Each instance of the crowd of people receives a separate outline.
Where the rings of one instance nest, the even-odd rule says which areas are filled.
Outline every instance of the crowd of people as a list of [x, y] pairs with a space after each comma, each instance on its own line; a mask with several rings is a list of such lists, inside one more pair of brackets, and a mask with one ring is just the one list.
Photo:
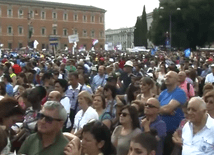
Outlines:
[[182, 155], [214, 155], [214, 150], [214, 117], [214, 60], [211, 52], [192, 52], [191, 57], [185, 57], [184, 53], [179, 51], [170, 53], [162, 51], [157, 51], [154, 56], [149, 53], [131, 53], [116, 51], [89, 51], [91, 52], [67, 53], [59, 53], [54, 56], [48, 53], [38, 53], [10, 55], [10, 52], [4, 52], [1, 60], [0, 71], [0, 154], [6, 155], [12, 153], [31, 155]]

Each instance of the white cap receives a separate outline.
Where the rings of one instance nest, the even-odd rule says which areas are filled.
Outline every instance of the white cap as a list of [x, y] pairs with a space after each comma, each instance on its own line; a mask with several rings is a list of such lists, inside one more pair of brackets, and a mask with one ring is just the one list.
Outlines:
[[214, 67], [214, 64], [212, 64], [211, 67]]
[[133, 67], [133, 62], [129, 60], [127, 61], [126, 62], [124, 66], [128, 66]]

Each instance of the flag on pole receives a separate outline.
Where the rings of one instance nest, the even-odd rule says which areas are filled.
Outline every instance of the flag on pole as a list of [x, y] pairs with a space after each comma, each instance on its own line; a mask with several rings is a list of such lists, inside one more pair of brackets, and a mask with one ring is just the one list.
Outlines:
[[36, 49], [39, 43], [36, 39], [33, 44], [34, 48], [35, 49]]
[[98, 43], [99, 41], [97, 39], [93, 39], [92, 44], [94, 45]]
[[185, 57], [190, 57], [191, 53], [190, 48], [189, 48], [184, 51]]

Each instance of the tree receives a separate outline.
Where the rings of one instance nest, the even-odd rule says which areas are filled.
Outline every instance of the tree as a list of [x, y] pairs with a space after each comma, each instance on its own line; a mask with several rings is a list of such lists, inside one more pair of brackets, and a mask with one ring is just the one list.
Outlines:
[[147, 26], [147, 17], [145, 8], [145, 4], [144, 7], [142, 17], [142, 45], [146, 47], [147, 49], [147, 35], [148, 31]]
[[134, 33], [134, 46], [141, 46], [142, 42], [141, 31], [141, 20], [138, 16], [137, 19], [135, 26]]

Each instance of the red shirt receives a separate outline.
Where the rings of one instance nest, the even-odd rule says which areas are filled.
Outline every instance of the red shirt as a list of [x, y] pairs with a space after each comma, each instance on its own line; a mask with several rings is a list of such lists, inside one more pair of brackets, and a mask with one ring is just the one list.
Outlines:
[[18, 64], [14, 64], [12, 68], [14, 69], [14, 73], [18, 75], [22, 70], [22, 69]]

